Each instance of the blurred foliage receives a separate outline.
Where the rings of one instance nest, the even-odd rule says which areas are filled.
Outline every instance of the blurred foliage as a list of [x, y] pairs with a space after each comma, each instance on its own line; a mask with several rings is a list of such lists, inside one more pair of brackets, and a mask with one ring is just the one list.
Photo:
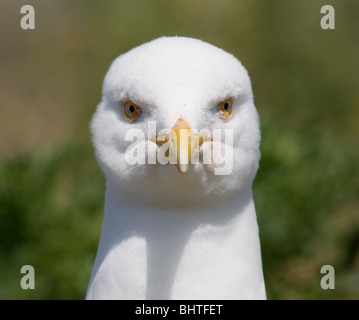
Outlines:
[[[163, 35], [181, 35], [203, 39], [232, 53], [242, 61], [251, 75], [256, 105], [260, 113], [262, 126], [262, 157], [260, 169], [254, 184], [254, 193], [260, 229], [264, 268], [268, 297], [272, 299], [359, 299], [359, 293], [359, 147], [359, 92], [356, 87], [359, 82], [359, 2], [354, 0], [329, 1], [203, 0], [163, 0], [105, 1], [85, 0], [21, 1], [3, 0], [0, 4], [0, 216], [0, 299], [80, 299], [84, 297], [97, 247], [103, 213], [104, 179], [93, 157], [88, 124], [101, 95], [101, 84], [107, 68], [116, 56], [137, 45]], [[20, 6], [31, 3], [36, 9], [36, 29], [31, 31], [20, 30]], [[20, 267], [26, 264], [34, 265], [36, 273], [36, 290], [22, 290], [20, 286]], [[336, 272], [336, 290], [320, 289], [320, 267], [326, 264], [334, 265]], [[320, 7], [325, 4], [334, 5], [336, 15], [336, 30], [320, 29]]]
[[[92, 153], [88, 146], [72, 144], [49, 154], [42, 154], [36, 157], [20, 157], [4, 165], [0, 172], [0, 201], [1, 205], [0, 244], [0, 264], [1, 276], [0, 297], [10, 299], [30, 299], [83, 298], [89, 279], [91, 267], [95, 257], [99, 230], [102, 222], [103, 196], [105, 186], [104, 180], [92, 158]], [[20, 286], [20, 267], [25, 264], [29, 264], [35, 267], [35, 290], [22, 290]]]

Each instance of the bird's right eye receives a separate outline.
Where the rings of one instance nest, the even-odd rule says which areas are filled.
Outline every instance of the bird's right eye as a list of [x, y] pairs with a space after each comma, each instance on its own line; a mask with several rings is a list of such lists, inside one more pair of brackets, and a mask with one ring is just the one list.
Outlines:
[[124, 112], [127, 119], [131, 121], [135, 121], [139, 116], [141, 113], [141, 108], [130, 100], [126, 100], [124, 103]]
[[231, 115], [233, 107], [233, 98], [231, 97], [222, 102], [219, 107], [220, 115], [223, 119], [228, 119]]

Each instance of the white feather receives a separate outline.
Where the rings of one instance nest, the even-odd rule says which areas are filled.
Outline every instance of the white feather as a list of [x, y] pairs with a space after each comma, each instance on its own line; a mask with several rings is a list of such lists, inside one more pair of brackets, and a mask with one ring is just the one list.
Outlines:
[[[87, 299], [262, 299], [266, 298], [263, 275], [257, 223], [251, 188], [253, 180], [258, 169], [260, 136], [258, 116], [254, 104], [250, 80], [247, 71], [235, 57], [218, 48], [196, 39], [173, 37], [158, 39], [140, 46], [117, 58], [111, 66], [104, 80], [102, 100], [93, 118], [91, 126], [96, 156], [107, 180], [104, 218], [98, 251], [87, 294]], [[170, 129], [179, 117], [183, 117], [195, 129], [233, 129], [233, 145], [222, 145], [219, 150], [230, 149], [229, 155], [233, 153], [233, 169], [230, 175], [214, 175], [215, 164], [191, 164], [186, 174], [181, 174], [173, 164], [131, 164], [126, 161], [126, 151], [131, 142], [124, 140], [129, 129], [137, 128], [147, 132], [149, 121], [156, 121], [157, 130]], [[123, 113], [123, 102], [128, 99], [142, 107], [142, 113], [137, 122], [128, 122]], [[233, 110], [230, 120], [224, 121], [218, 114], [218, 104], [229, 97], [233, 97]], [[144, 153], [157, 146], [146, 137], [140, 144]], [[207, 142], [202, 145], [211, 144], [212, 149], [215, 142]]]

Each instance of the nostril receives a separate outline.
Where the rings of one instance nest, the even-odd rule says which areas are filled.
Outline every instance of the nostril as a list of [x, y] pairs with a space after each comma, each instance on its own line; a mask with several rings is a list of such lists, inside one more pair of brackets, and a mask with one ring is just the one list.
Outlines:
[[159, 147], [166, 143], [169, 139], [169, 135], [158, 135], [152, 139]]

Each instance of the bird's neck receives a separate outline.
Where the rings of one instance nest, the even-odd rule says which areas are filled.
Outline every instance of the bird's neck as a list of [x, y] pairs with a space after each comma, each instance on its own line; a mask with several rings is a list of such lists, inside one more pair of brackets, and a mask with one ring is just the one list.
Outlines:
[[[128, 203], [117, 194], [115, 190], [107, 186], [105, 202], [105, 212], [97, 259], [97, 269], [116, 247], [122, 247], [125, 242], [129, 245], [127, 259], [137, 261], [144, 259], [143, 265], [145, 284], [143, 294], [137, 297], [150, 299], [187, 298], [207, 298], [216, 298], [215, 292], [209, 288], [207, 294], [205, 287], [214, 281], [219, 281], [218, 288], [227, 282], [237, 281], [240, 286], [241, 280], [246, 281], [247, 273], [254, 271], [261, 282], [262, 272], [258, 232], [256, 217], [251, 190], [220, 202], [207, 205], [180, 208], [176, 207], [161, 208]], [[231, 291], [223, 290], [221, 297], [230, 299], [235, 298], [242, 298]], [[139, 245], [130, 246], [131, 240], [135, 243], [142, 241], [145, 248], [143, 252], [139, 249]], [[127, 273], [123, 268], [117, 272]], [[197, 296], [195, 288], [201, 291]], [[230, 273], [235, 275], [232, 280]], [[198, 280], [197, 286], [193, 284]]]
[[252, 192], [250, 188], [228, 198], [222, 198], [217, 201], [207, 199], [191, 205], [185, 203], [176, 206], [163, 204], [159, 205], [150, 202], [146, 203], [125, 200], [112, 184], [107, 184], [105, 200], [105, 210], [104, 223], [109, 223], [113, 226], [117, 226], [117, 231], [121, 230], [125, 227], [128, 233], [129, 229], [134, 234], [141, 235], [145, 235], [155, 229], [159, 232], [163, 232], [169, 230], [180, 232], [190, 234], [200, 227], [206, 226], [217, 227], [223, 229], [236, 223], [246, 223], [245, 217], [256, 215], [253, 201]]

